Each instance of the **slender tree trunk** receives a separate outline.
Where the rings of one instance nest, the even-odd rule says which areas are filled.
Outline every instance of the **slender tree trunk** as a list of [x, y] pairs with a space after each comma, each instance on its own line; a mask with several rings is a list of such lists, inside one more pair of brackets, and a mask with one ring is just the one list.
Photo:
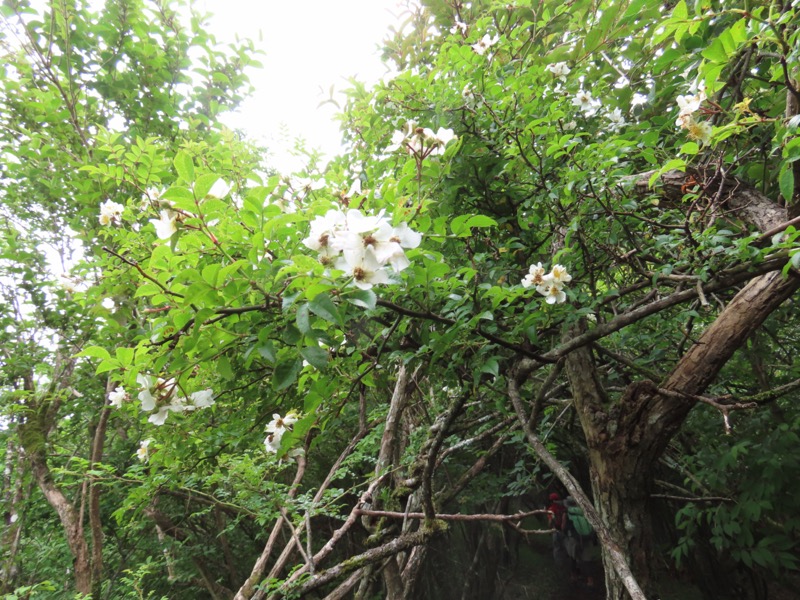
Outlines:
[[[101, 489], [94, 476], [90, 476], [89, 485], [89, 518], [92, 547], [91, 564], [92, 592], [93, 598], [100, 599], [103, 569], [103, 557], [102, 553], [103, 545], [102, 521], [100, 511], [100, 499]], [[90, 461], [89, 469], [94, 470], [97, 464], [101, 463], [108, 421], [111, 411], [110, 406], [104, 406], [101, 412], [99, 421], [94, 433]], [[107, 391], [113, 390], [113, 383], [110, 379], [107, 386]]]
[[53, 481], [43, 450], [32, 452], [27, 452], [35, 479], [46, 499], [53, 509], [57, 512], [65, 534], [68, 546], [73, 556], [73, 566], [76, 592], [88, 595], [92, 594], [92, 573], [89, 548], [84, 537], [83, 525], [79, 513]]
[[[30, 464], [34, 479], [48, 502], [58, 515], [63, 528], [68, 546], [73, 556], [73, 567], [76, 591], [88, 595], [92, 595], [92, 572], [89, 548], [85, 538], [81, 512], [77, 510], [53, 480], [47, 460], [47, 439], [57, 411], [57, 404], [46, 400], [36, 401], [32, 375], [25, 379], [25, 388], [30, 394], [29, 413], [19, 427], [19, 435], [20, 443]], [[71, 362], [61, 375], [66, 379], [71, 371]]]
[[18, 448], [11, 436], [7, 444], [4, 467], [2, 487], [2, 499], [4, 507], [5, 517], [4, 522], [5, 530], [2, 537], [2, 551], [3, 563], [0, 567], [0, 593], [6, 593], [13, 590], [17, 572], [16, 559], [22, 528], [22, 522], [20, 518], [20, 506], [25, 498], [23, 461]]

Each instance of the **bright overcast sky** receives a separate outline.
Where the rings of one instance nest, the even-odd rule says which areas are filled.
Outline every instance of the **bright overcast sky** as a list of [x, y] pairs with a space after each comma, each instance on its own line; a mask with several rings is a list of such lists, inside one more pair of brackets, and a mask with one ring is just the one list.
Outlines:
[[[338, 151], [340, 136], [337, 123], [333, 119], [336, 109], [330, 104], [319, 107], [320, 102], [327, 98], [332, 84], [338, 91], [347, 86], [347, 79], [353, 76], [368, 83], [376, 82], [386, 71], [380, 60], [379, 46], [390, 25], [398, 26], [402, 15], [397, 0], [200, 0], [197, 7], [212, 13], [210, 28], [220, 42], [234, 41], [235, 36], [252, 39], [265, 54], [258, 58], [265, 68], [249, 73], [256, 92], [243, 105], [238, 114], [224, 120], [230, 126], [246, 130], [250, 137], [265, 143], [273, 155], [270, 162], [281, 169], [293, 166], [293, 162], [286, 162], [285, 151], [294, 137], [306, 138], [307, 145], [331, 154]], [[281, 133], [282, 126], [290, 135], [289, 141]]]

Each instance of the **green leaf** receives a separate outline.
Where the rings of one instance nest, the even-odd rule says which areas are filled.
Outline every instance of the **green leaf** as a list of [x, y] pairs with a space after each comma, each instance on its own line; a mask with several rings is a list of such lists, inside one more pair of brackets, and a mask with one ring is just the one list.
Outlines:
[[450, 227], [453, 234], [457, 236], [461, 236], [466, 230], [468, 235], [468, 229], [467, 231], [465, 225], [466, 220], [471, 216], [469, 215], [459, 215], [451, 221]]
[[602, 36], [604, 35], [604, 31], [597, 27], [593, 27], [586, 35], [584, 42], [584, 54], [590, 54], [595, 51], [602, 41]]
[[336, 305], [327, 293], [323, 293], [316, 296], [309, 304], [311, 312], [330, 322], [343, 325], [343, 321], [338, 308]]
[[306, 302], [298, 308], [296, 317], [296, 321], [297, 327], [303, 334], [307, 334], [311, 329], [310, 325], [309, 312], [309, 306]]
[[75, 357], [84, 357], [99, 358], [104, 360], [111, 358], [110, 353], [105, 348], [98, 346], [89, 346], [82, 351], [75, 355]]
[[191, 321], [194, 317], [194, 311], [190, 309], [183, 309], [185, 310], [174, 311], [172, 314], [172, 319], [176, 330], [182, 330], [185, 325]]
[[303, 335], [299, 329], [292, 324], [287, 324], [283, 331], [282, 338], [284, 342], [288, 345], [294, 345], [298, 343], [303, 337]]
[[376, 294], [371, 290], [356, 289], [342, 296], [346, 301], [356, 306], [370, 310], [374, 310], [376, 306], [377, 300]]
[[130, 366], [133, 361], [135, 351], [134, 348], [120, 347], [115, 349], [115, 354], [117, 359], [123, 367]]
[[217, 362], [217, 371], [221, 377], [227, 380], [231, 380], [234, 379], [234, 374], [230, 360], [224, 355], [220, 356]]
[[329, 356], [327, 351], [322, 348], [314, 346], [310, 346], [301, 349], [300, 354], [307, 362], [319, 370], [323, 370], [327, 363]]
[[172, 201], [187, 200], [194, 202], [194, 193], [187, 187], [183, 186], [173, 185], [164, 192], [161, 197], [164, 199]]
[[287, 388], [294, 383], [298, 374], [302, 367], [302, 363], [300, 359], [296, 359], [280, 362], [274, 369], [272, 380], [272, 386], [275, 391], [279, 391]]
[[260, 356], [269, 362], [274, 364], [277, 358], [277, 355], [275, 350], [274, 345], [271, 341], [269, 341], [263, 345], [258, 347], [257, 350]]
[[119, 369], [120, 365], [118, 361], [113, 359], [108, 359], [102, 361], [98, 366], [94, 374], [99, 374], [110, 371]]
[[174, 207], [190, 211], [196, 210], [196, 204], [194, 196], [192, 192], [189, 188], [181, 186], [172, 186], [163, 194], [162, 198], [171, 202]]
[[490, 374], [496, 377], [499, 375], [499, 364], [497, 358], [491, 357], [483, 363], [480, 369], [480, 372]]
[[728, 60], [728, 54], [720, 37], [716, 37], [711, 44], [701, 52], [702, 56], [715, 63], [726, 63]]
[[190, 184], [194, 182], [194, 167], [192, 159], [186, 151], [179, 151], [176, 155], [173, 162], [178, 174], [185, 182]]
[[688, 11], [687, 6], [684, 0], [680, 0], [675, 6], [671, 16], [671, 20], [684, 20], [688, 18]]
[[498, 225], [496, 221], [488, 216], [480, 215], [474, 215], [467, 214], [460, 215], [453, 219], [451, 223], [451, 230], [454, 235], [461, 237], [468, 236], [471, 232], [471, 227], [482, 228]]
[[792, 163], [785, 162], [779, 176], [779, 186], [782, 197], [783, 196], [787, 203], [791, 203], [793, 198], [795, 185]]
[[206, 174], [198, 177], [193, 187], [195, 196], [199, 201], [206, 197], [206, 196], [216, 182], [221, 177], [215, 174]]
[[282, 311], [287, 311], [301, 295], [303, 293], [298, 291], [298, 292], [291, 293], [287, 294], [283, 294], [282, 299]]
[[203, 279], [208, 285], [212, 287], [216, 287], [218, 282], [218, 275], [220, 271], [221, 267], [219, 264], [212, 264], [204, 267], [201, 274]]
[[485, 228], [495, 226], [497, 225], [497, 222], [493, 219], [487, 216], [481, 215], [473, 215], [466, 221], [465, 226], [467, 228]]

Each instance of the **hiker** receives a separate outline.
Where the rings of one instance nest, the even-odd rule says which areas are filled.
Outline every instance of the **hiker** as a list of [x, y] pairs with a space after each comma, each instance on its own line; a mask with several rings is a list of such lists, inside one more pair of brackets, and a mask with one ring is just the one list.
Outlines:
[[549, 495], [549, 501], [551, 503], [547, 506], [548, 516], [548, 525], [555, 530], [552, 535], [553, 551], [553, 556], [557, 565], [565, 565], [569, 559], [568, 558], [565, 546], [565, 536], [564, 531], [566, 516], [566, 509], [560, 498], [559, 494], [554, 492]]
[[[565, 536], [564, 544], [572, 566], [571, 575], [573, 579], [580, 579], [588, 567], [590, 548], [591, 543], [596, 545], [595, 532], [573, 497], [569, 496], [564, 501], [564, 506], [566, 510], [563, 532]], [[587, 575], [587, 585], [591, 587], [595, 584], [592, 575]]]
[[549, 495], [550, 504], [547, 508], [548, 513], [548, 525], [560, 532], [564, 530], [564, 521], [566, 513], [566, 509], [560, 498], [559, 494], [554, 492]]

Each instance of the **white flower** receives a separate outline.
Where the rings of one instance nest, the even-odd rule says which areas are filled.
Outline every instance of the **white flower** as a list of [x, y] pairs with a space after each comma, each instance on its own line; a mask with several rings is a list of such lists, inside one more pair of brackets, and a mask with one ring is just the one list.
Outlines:
[[149, 445], [154, 441], [148, 438], [140, 442], [140, 446], [137, 452], [137, 456], [140, 461], [145, 462], [149, 457]]
[[167, 418], [169, 413], [172, 409], [171, 405], [159, 407], [158, 411], [152, 414], [148, 417], [148, 421], [153, 424], [159, 426], [163, 425]]
[[408, 267], [410, 263], [404, 252], [404, 248], [416, 248], [421, 242], [421, 234], [409, 228], [406, 223], [402, 223], [397, 227], [393, 227], [382, 211], [375, 215], [364, 214], [356, 209], [350, 209], [345, 213], [335, 210], [330, 210], [322, 217], [316, 217], [311, 223], [309, 236], [303, 240], [303, 244], [310, 249], [319, 252], [320, 260], [325, 264], [333, 263], [336, 269], [344, 271], [353, 277], [355, 285], [367, 290], [373, 285], [379, 283], [389, 283], [389, 273], [383, 268], [389, 263], [396, 273]]
[[288, 412], [285, 416], [281, 417], [278, 413], [274, 413], [271, 421], [266, 426], [265, 431], [269, 433], [274, 433], [280, 430], [291, 430], [292, 426], [299, 420], [298, 414], [293, 410]]
[[698, 122], [691, 118], [690, 119], [686, 127], [688, 133], [688, 137], [693, 140], [699, 141], [705, 145], [709, 143], [712, 132], [712, 127], [710, 123], [705, 121]]
[[377, 215], [365, 215], [357, 209], [349, 209], [345, 215], [346, 224], [345, 229], [352, 233], [363, 233], [376, 230], [383, 220], [383, 210]]
[[280, 433], [271, 433], [267, 435], [264, 442], [266, 451], [270, 453], [276, 454], [280, 448], [281, 439], [282, 439], [283, 432], [282, 429]]
[[529, 266], [529, 273], [523, 278], [522, 283], [523, 287], [527, 288], [535, 286], [537, 291], [545, 297], [548, 304], [562, 303], [566, 301], [566, 294], [563, 289], [564, 285], [572, 280], [572, 276], [567, 271], [565, 267], [559, 264], [555, 264], [552, 268], [550, 273], [545, 274], [545, 270], [540, 263]]
[[118, 387], [107, 395], [111, 406], [117, 408], [121, 408], [122, 404], [125, 400], [127, 398], [127, 394], [123, 387]]
[[147, 375], [138, 374], [137, 381], [141, 387], [138, 397], [141, 403], [142, 410], [151, 411], [155, 409], [157, 405], [167, 403], [174, 398], [176, 391], [177, 385], [174, 379], [167, 379], [157, 378]]
[[489, 48], [496, 44], [500, 40], [498, 35], [491, 36], [487, 33], [476, 43], [471, 46], [474, 51], [479, 55], [483, 55], [487, 52]]
[[110, 298], [104, 298], [101, 304], [102, 307], [110, 311], [115, 309], [116, 307], [115, 302]]
[[75, 293], [77, 290], [77, 284], [74, 279], [69, 276], [63, 274], [59, 276], [59, 284], [66, 292], [71, 293]]
[[406, 223], [403, 223], [392, 229], [392, 240], [397, 242], [404, 248], [411, 249], [416, 248], [420, 245], [422, 238], [422, 234], [413, 230]]
[[194, 407], [199, 408], [206, 408], [212, 406], [214, 403], [214, 397], [212, 389], [207, 389], [192, 393], [189, 397]]
[[577, 127], [577, 121], [573, 120], [569, 122], [564, 124], [563, 127], [564, 131], [572, 131], [576, 129]]
[[706, 99], [705, 90], [701, 87], [694, 96], [682, 95], [677, 97], [676, 102], [679, 107], [679, 116], [691, 115], [699, 109], [701, 105]]
[[575, 96], [572, 101], [573, 105], [578, 107], [587, 117], [592, 116], [597, 112], [601, 105], [600, 101], [593, 98], [590, 92], [580, 90]]
[[610, 122], [610, 126], [613, 131], [616, 131], [626, 125], [626, 122], [623, 114], [620, 108], [616, 108], [612, 111], [605, 114]]
[[208, 190], [207, 196], [214, 198], [221, 199], [225, 198], [229, 194], [231, 187], [222, 179], [218, 179], [213, 185], [209, 191]]
[[462, 22], [463, 21], [456, 20], [454, 26], [449, 29], [451, 34], [461, 33], [461, 35], [465, 35], [467, 31], [467, 27], [466, 23]]
[[154, 203], [161, 202], [165, 202], [169, 204], [169, 202], [162, 199], [163, 193], [164, 195], [164, 190], [159, 188], [148, 188], [142, 195], [141, 200], [141, 204], [140, 206], [142, 210], [146, 210], [148, 208]]
[[155, 226], [157, 237], [160, 239], [170, 239], [177, 230], [176, 223], [177, 214], [174, 211], [167, 209], [160, 211], [160, 219], [150, 219], [150, 222]]
[[386, 149], [387, 152], [393, 152], [401, 148], [404, 144], [407, 136], [405, 132], [401, 131], [395, 131], [392, 136], [390, 145]]
[[101, 225], [106, 226], [113, 224], [117, 224], [120, 222], [122, 213], [124, 209], [123, 205], [109, 200], [108, 200], [101, 204], [100, 209], [99, 221]]
[[156, 398], [151, 394], [151, 389], [155, 382], [157, 380], [151, 376], [139, 374], [137, 377], [137, 383], [142, 387], [138, 395], [142, 410], [151, 411], [155, 409], [156, 405]]
[[283, 436], [286, 431], [291, 430], [293, 425], [298, 421], [299, 417], [295, 411], [291, 411], [282, 417], [278, 413], [273, 414], [273, 418], [265, 429], [268, 435], [265, 439], [265, 447], [268, 453], [277, 453], [280, 448], [281, 441]]
[[307, 177], [303, 178], [296, 178], [292, 184], [292, 188], [305, 194], [324, 188], [326, 184], [324, 180], [313, 180], [310, 178]]
[[446, 145], [457, 137], [452, 129], [440, 127], [436, 132], [429, 128], [420, 127], [413, 121], [407, 121], [404, 131], [395, 131], [392, 137], [391, 143], [386, 149], [388, 153], [403, 148], [409, 153], [416, 155], [419, 159], [432, 155], [442, 154]]
[[427, 132], [431, 132], [426, 136], [432, 145], [431, 155], [442, 154], [446, 145], [457, 137], [454, 133], [452, 129], [440, 127], [435, 134], [429, 129], [424, 130]]
[[531, 265], [529, 268], [529, 272], [523, 279], [521, 283], [525, 288], [542, 285], [544, 281], [545, 270], [542, 266], [540, 262], [535, 265]]
[[370, 248], [365, 248], [360, 257], [356, 256], [355, 253], [351, 254], [354, 260], [350, 262], [345, 258], [340, 257], [336, 262], [335, 267], [340, 270], [344, 271], [353, 278], [353, 284], [362, 289], [369, 289], [376, 284], [386, 284], [390, 281], [388, 273], [379, 262], [375, 256], [374, 251]]
[[351, 198], [357, 195], [362, 195], [362, 183], [360, 178], [355, 178], [353, 182], [350, 187], [346, 193], [346, 198]]
[[365, 244], [369, 239], [370, 243], [369, 246], [375, 254], [376, 260], [382, 265], [391, 264], [395, 272], [402, 271], [410, 265], [410, 262], [405, 255], [400, 239], [397, 235], [395, 229], [387, 223], [381, 226], [370, 238], [365, 239]]
[[307, 247], [312, 250], [319, 252], [320, 260], [327, 262], [339, 253], [339, 249], [334, 247], [333, 241], [344, 232], [347, 222], [346, 216], [342, 211], [331, 209], [323, 216], [318, 216], [311, 222], [309, 235], [301, 242]]
[[566, 283], [569, 283], [573, 278], [567, 273], [566, 268], [559, 264], [557, 264], [552, 267], [551, 273], [545, 276], [544, 277], [545, 282], [551, 282], [561, 286]]
[[537, 291], [541, 294], [544, 295], [548, 304], [563, 303], [566, 299], [566, 295], [561, 286], [555, 282], [551, 282], [537, 287]]
[[559, 62], [550, 64], [545, 68], [549, 71], [556, 77], [562, 80], [562, 81], [566, 80], [566, 77], [571, 71], [566, 62]]
[[466, 84], [462, 91], [462, 97], [468, 107], [474, 107], [476, 103], [476, 97], [473, 86], [470, 84]]

